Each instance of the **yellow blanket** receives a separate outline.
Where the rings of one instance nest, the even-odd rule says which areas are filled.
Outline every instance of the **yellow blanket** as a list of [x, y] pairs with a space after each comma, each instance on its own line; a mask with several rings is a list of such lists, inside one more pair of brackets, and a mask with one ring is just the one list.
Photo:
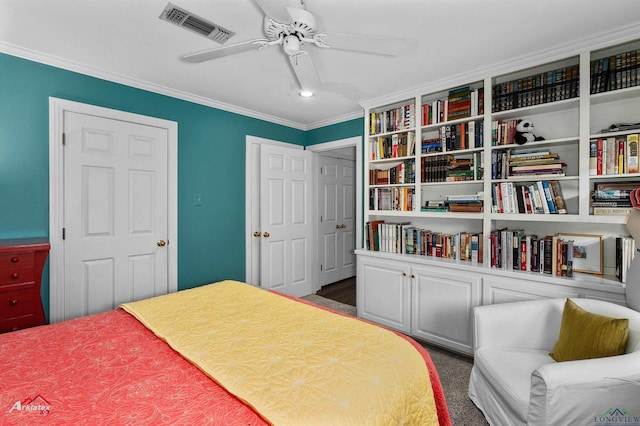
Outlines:
[[233, 394], [249, 404], [268, 421], [276, 425], [437, 425], [438, 421], [428, 370], [422, 357], [408, 341], [385, 329], [306, 305], [243, 283], [225, 281], [129, 304], [121, 306], [173, 348]]

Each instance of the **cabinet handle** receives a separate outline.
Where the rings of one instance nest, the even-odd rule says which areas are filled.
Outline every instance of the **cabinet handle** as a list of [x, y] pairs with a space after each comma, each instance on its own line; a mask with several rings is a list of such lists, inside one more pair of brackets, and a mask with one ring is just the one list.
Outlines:
[[9, 276], [13, 279], [18, 279], [20, 275], [18, 272], [14, 272]]
[[11, 258], [10, 261], [10, 262], [15, 263], [19, 262], [20, 258], [17, 256], [15, 256]]
[[10, 300], [9, 303], [10, 306], [16, 306], [19, 302], [20, 301], [16, 298], [14, 298]]

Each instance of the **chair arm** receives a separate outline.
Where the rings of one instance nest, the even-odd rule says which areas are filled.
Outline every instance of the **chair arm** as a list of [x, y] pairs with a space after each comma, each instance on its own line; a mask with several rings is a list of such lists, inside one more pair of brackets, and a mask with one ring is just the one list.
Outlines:
[[562, 315], [564, 299], [542, 299], [536, 300], [479, 306], [473, 310], [474, 328], [474, 340], [475, 348], [483, 346], [534, 349], [551, 350], [557, 339]]
[[594, 424], [594, 417], [604, 415], [609, 409], [626, 408], [637, 411], [640, 394], [640, 351], [623, 355], [593, 359], [545, 364], [534, 371], [531, 377], [531, 391], [528, 421], [530, 425], [546, 424]]

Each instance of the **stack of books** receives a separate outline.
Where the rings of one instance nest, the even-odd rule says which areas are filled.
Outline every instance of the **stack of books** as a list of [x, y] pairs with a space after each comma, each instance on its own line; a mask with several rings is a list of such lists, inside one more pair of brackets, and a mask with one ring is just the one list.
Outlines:
[[471, 195], [451, 195], [447, 196], [446, 203], [450, 212], [483, 212], [483, 194], [479, 194]]
[[640, 181], [628, 182], [630, 181], [618, 181], [614, 182], [600, 182], [594, 183], [594, 189], [592, 193], [592, 199], [591, 206], [593, 215], [615, 216], [620, 215], [625, 216], [632, 207], [630, 196], [631, 192], [640, 186]]
[[565, 174], [563, 168], [567, 165], [559, 159], [559, 155], [551, 152], [547, 149], [535, 149], [508, 153], [509, 175], [515, 177], [528, 177], [532, 176], [539, 177], [543, 175], [564, 176]]

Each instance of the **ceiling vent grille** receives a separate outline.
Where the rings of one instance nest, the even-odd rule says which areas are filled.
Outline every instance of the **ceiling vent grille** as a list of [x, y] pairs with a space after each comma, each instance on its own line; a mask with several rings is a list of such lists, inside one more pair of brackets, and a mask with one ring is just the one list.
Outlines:
[[170, 3], [168, 3], [160, 16], [161, 19], [179, 26], [222, 44], [232, 37], [235, 33], [209, 21], [201, 17], [195, 15], [185, 10]]

